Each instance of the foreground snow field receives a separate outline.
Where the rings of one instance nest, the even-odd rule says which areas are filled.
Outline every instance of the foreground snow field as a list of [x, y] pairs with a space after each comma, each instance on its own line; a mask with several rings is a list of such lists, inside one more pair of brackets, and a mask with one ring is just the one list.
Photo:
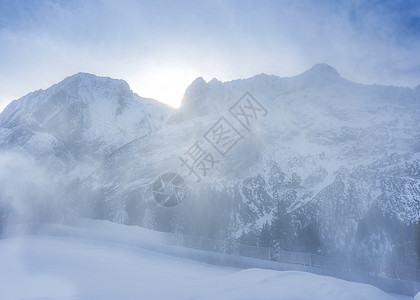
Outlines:
[[55, 237], [20, 237], [0, 240], [0, 299], [149, 299], [311, 299], [335, 299], [413, 299], [409, 297], [399, 296], [395, 298], [372, 286], [301, 272], [285, 272], [256, 269], [242, 270], [205, 264], [173, 257], [142, 249], [102, 242], [90, 242], [82, 239]]

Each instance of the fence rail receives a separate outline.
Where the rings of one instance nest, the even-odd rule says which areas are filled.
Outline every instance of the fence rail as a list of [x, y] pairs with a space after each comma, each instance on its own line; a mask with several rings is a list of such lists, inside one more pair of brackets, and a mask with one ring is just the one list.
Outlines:
[[[329, 257], [310, 253], [292, 252], [279, 250], [271, 247], [262, 247], [252, 246], [231, 242], [179, 234], [159, 232], [166, 244], [185, 249], [195, 249], [203, 252], [195, 256], [196, 260], [217, 264], [246, 268], [253, 267], [280, 270], [291, 270], [304, 271], [327, 276], [331, 276], [349, 281], [360, 282], [373, 285], [385, 291], [392, 293], [413, 296], [420, 291], [420, 270], [398, 266], [386, 269], [382, 268], [380, 274], [359, 271], [354, 263], [342, 262], [346, 260], [339, 257]], [[194, 259], [190, 251], [186, 257]]]
[[180, 246], [195, 249], [235, 255], [254, 258], [300, 265], [340, 271], [349, 271], [356, 273], [394, 279], [414, 281], [420, 282], [420, 270], [404, 266], [378, 266], [377, 270], [361, 269], [356, 262], [350, 263], [348, 259], [340, 257], [329, 257], [311, 253], [295, 252], [281, 250], [270, 247], [263, 247], [246, 245], [233, 242], [186, 235], [182, 234], [168, 233], [160, 232], [168, 244], [176, 246]]

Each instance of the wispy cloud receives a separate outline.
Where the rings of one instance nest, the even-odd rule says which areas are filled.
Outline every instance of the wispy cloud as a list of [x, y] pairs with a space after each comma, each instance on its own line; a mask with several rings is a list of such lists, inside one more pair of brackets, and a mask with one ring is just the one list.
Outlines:
[[215, 77], [224, 80], [248, 77], [262, 72], [288, 76], [301, 72], [318, 62], [330, 63], [345, 77], [359, 82], [413, 86], [420, 83], [420, 6], [417, 1], [351, 1], [344, 4], [333, 1], [107, 1], [15, 1], [3, 0], [0, 5], [0, 107], [34, 89], [45, 88], [66, 76], [81, 71], [126, 79], [137, 94], [167, 101], [179, 101], [187, 85], [198, 75], [208, 79]]

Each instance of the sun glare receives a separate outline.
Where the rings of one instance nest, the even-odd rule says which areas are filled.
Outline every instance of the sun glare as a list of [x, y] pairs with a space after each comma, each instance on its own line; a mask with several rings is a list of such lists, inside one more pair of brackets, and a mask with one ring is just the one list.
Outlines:
[[140, 97], [152, 98], [158, 101], [162, 102], [175, 108], [179, 108], [182, 103], [182, 99], [186, 89], [193, 81], [195, 79], [200, 76], [195, 72], [187, 68], [177, 67], [170, 68], [166, 68], [156, 69], [149, 72], [145, 72], [144, 75], [138, 76], [132, 84], [134, 90]]

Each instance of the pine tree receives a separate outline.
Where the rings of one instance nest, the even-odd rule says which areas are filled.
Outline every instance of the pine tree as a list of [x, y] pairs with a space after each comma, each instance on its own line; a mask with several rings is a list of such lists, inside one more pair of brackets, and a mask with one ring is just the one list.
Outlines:
[[239, 243], [245, 245], [253, 246], [257, 246], [258, 245], [259, 237], [259, 231], [255, 224], [253, 224], [249, 229], [245, 230], [243, 230], [241, 235], [238, 240]]
[[283, 250], [289, 250], [287, 251], [293, 250], [293, 234], [292, 230], [291, 217], [287, 212], [285, 203], [282, 201], [278, 201], [277, 209], [274, 214], [272, 222], [271, 231], [273, 242], [273, 247]]
[[126, 224], [128, 221], [128, 213], [126, 210], [126, 205], [120, 202], [118, 202], [114, 207], [114, 209], [111, 214], [113, 218], [112, 221], [115, 223], [122, 224]]
[[278, 199], [279, 194], [282, 188], [285, 177], [285, 175], [281, 170], [281, 169], [278, 164], [274, 162], [270, 170], [269, 175], [268, 183], [269, 183], [270, 190], [272, 194], [273, 199]]
[[415, 237], [415, 243], [416, 251], [419, 263], [420, 263], [420, 221], [417, 226]]
[[302, 244], [302, 251], [304, 252], [317, 253], [321, 246], [319, 231], [317, 225], [314, 223], [310, 223], [307, 225], [302, 229], [300, 234], [298, 238]]
[[269, 224], [267, 220], [263, 225], [263, 226], [260, 233], [259, 241], [258, 245], [261, 247], [271, 247], [272, 245], [272, 238], [271, 229]]

